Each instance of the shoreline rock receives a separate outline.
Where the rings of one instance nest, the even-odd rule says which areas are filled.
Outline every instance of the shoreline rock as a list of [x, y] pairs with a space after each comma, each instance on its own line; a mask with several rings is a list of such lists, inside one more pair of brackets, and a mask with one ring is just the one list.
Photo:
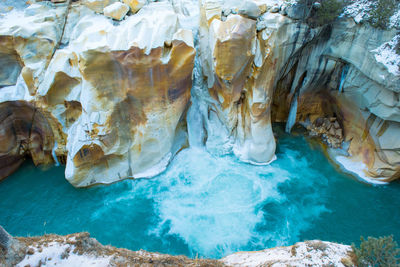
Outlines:
[[[325, 266], [329, 265], [350, 267], [354, 266], [351, 246], [316, 240], [301, 242], [291, 246], [273, 248], [260, 251], [240, 252], [235, 253], [218, 260], [212, 259], [191, 259], [185, 256], [179, 256], [143, 251], [145, 250], [134, 251], [101, 244], [87, 233], [83, 232], [63, 236], [51, 234], [33, 237], [12, 237], [7, 234], [14, 245], [13, 249], [8, 249], [6, 253], [0, 253], [0, 264], [5, 267], [14, 266], [36, 266], [41, 264], [85, 266], [89, 265], [102, 266], [126, 266], [135, 265], [158, 266], [273, 266], [304, 266], [308, 264], [314, 266]], [[6, 231], [0, 227], [0, 236]]]

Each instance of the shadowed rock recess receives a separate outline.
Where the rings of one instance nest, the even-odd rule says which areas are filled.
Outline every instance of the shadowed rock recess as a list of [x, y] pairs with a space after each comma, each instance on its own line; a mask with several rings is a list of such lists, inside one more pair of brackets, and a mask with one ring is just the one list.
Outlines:
[[275, 142], [271, 122], [287, 122], [287, 132], [296, 123], [302, 124], [313, 135], [318, 135], [330, 146], [329, 155], [345, 167], [372, 181], [385, 182], [400, 178], [400, 87], [398, 17], [393, 16], [387, 29], [377, 29], [362, 21], [354, 8], [345, 8], [343, 14], [331, 24], [312, 27], [300, 18], [301, 5], [295, 1], [263, 0], [230, 1], [218, 0], [122, 1], [81, 0], [77, 1], [32, 1], [26, 4], [7, 2], [0, 6], [0, 180], [14, 172], [26, 157], [31, 157], [36, 165], [54, 162], [66, 164], [65, 178], [77, 188], [101, 183], [107, 184], [128, 178], [152, 177], [163, 171], [176, 153], [188, 144], [187, 137], [187, 110], [191, 104], [196, 110], [199, 129], [203, 134], [200, 143], [216, 153], [231, 151], [241, 160], [255, 164], [267, 164], [275, 159]]

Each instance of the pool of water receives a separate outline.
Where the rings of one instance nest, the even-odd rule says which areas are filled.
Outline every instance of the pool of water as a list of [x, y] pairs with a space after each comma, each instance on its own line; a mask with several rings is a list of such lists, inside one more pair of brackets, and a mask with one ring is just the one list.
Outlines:
[[47, 233], [67, 234], [74, 232], [87, 231], [102, 243], [135, 250], [142, 249], [165, 253], [218, 258], [240, 250], [256, 250], [279, 245], [289, 245], [295, 242], [312, 239], [319, 239], [350, 244], [359, 240], [360, 236], [379, 236], [393, 234], [400, 242], [400, 183], [372, 186], [339, 171], [327, 160], [321, 147], [310, 142], [303, 136], [290, 136], [282, 132], [279, 136], [276, 161], [267, 166], [254, 166], [239, 162], [233, 155], [214, 156], [199, 148], [186, 149], [179, 153], [164, 173], [152, 179], [128, 180], [111, 185], [80, 189], [73, 188], [64, 178], [64, 167], [52, 167], [45, 170], [37, 168], [27, 162], [19, 171], [0, 183], [0, 224], [13, 235], [24, 236], [41, 235]]

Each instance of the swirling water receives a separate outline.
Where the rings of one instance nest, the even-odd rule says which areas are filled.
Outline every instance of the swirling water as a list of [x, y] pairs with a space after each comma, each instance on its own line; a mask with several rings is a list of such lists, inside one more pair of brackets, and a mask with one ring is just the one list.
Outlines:
[[309, 239], [318, 239], [346, 243], [357, 242], [361, 235], [379, 236], [393, 234], [400, 242], [400, 184], [394, 183], [387, 185], [374, 186], [362, 183], [353, 177], [339, 171], [326, 159], [320, 146], [314, 145], [301, 136], [291, 136], [280, 131], [278, 143], [277, 160], [266, 166], [254, 166], [239, 162], [233, 155], [213, 156], [201, 148], [191, 148], [181, 151], [175, 158], [165, 172], [152, 179], [128, 180], [107, 186], [99, 186], [83, 189], [74, 189], [64, 178], [63, 167], [52, 167], [44, 171], [27, 162], [19, 171], [0, 183], [0, 222], [12, 235], [29, 236], [50, 233], [64, 234], [86, 231], [103, 243], [135, 250], [142, 249], [165, 253], [218, 258], [239, 250], [256, 250], [279, 245], [286, 245]]

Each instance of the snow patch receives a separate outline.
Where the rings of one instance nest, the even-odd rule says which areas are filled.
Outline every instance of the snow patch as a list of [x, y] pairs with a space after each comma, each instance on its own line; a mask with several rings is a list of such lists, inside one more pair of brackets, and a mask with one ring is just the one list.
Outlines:
[[294, 266], [343, 266], [342, 259], [344, 258], [348, 258], [348, 254], [351, 250], [350, 246], [327, 242], [319, 241], [309, 241], [305, 242], [297, 243], [295, 245], [287, 247], [280, 247], [252, 252], [240, 252], [233, 254], [221, 259], [222, 262], [228, 265], [233, 266]]
[[[352, 17], [357, 24], [363, 21], [368, 20], [371, 16], [371, 12], [376, 5], [376, 1], [366, 0], [358, 0], [356, 1], [352, 1], [353, 3], [345, 7], [342, 16], [345, 16]], [[390, 18], [389, 25], [390, 28], [399, 28], [400, 26], [400, 4], [399, 4], [396, 11], [394, 13]]]
[[371, 51], [371, 52], [375, 53], [375, 57], [376, 61], [381, 63], [387, 68], [389, 72], [397, 76], [400, 76], [400, 55], [396, 53], [396, 45], [398, 45], [400, 41], [400, 35], [396, 35], [392, 40], [381, 45], [381, 46], [376, 49]]
[[343, 14], [354, 19], [357, 24], [366, 19], [370, 18], [370, 14], [369, 13], [373, 7], [373, 2], [369, 0], [360, 0], [355, 2], [345, 7]]
[[398, 10], [392, 15], [390, 19], [390, 23], [389, 26], [392, 27], [396, 28], [400, 28], [400, 3], [398, 6]]
[[33, 247], [29, 247], [29, 250], [34, 250], [32, 255], [27, 254], [23, 260], [15, 266], [17, 267], [32, 266], [59, 266], [63, 267], [74, 266], [92, 266], [103, 267], [109, 266], [109, 264], [111, 257], [107, 257], [95, 256], [85, 254], [79, 255], [74, 253], [75, 246], [56, 242], [52, 242], [45, 246], [41, 247], [41, 252], [39, 248]]

